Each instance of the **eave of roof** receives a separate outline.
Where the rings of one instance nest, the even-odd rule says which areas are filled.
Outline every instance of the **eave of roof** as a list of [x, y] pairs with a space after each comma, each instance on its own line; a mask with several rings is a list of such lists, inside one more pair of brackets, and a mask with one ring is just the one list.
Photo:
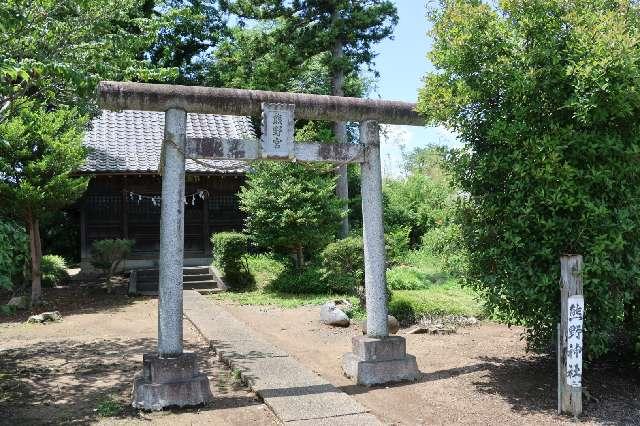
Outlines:
[[[85, 133], [84, 144], [89, 150], [85, 164], [78, 170], [78, 174], [158, 174], [158, 167], [164, 130], [164, 114], [160, 112], [146, 111], [122, 111], [118, 112], [104, 111], [92, 121], [91, 128]], [[187, 138], [252, 139], [257, 137], [249, 117], [205, 114], [187, 114]], [[248, 170], [248, 163], [237, 160], [206, 160], [197, 162], [187, 159], [185, 167], [188, 174], [209, 174], [242, 175]]]

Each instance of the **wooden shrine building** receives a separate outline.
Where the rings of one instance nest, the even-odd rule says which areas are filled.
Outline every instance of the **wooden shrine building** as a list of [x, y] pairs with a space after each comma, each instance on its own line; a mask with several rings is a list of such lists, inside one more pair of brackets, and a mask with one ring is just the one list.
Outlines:
[[[118, 112], [105, 111], [92, 121], [91, 127], [85, 134], [84, 143], [88, 150], [87, 160], [79, 172], [91, 176], [87, 191], [78, 204], [80, 213], [81, 255], [83, 269], [88, 266], [92, 241], [101, 239], [124, 238], [135, 240], [134, 250], [125, 267], [131, 269], [157, 266], [159, 247], [161, 177], [158, 170], [164, 129], [164, 112], [126, 110]], [[184, 265], [202, 265], [210, 263], [210, 235], [215, 232], [242, 229], [244, 219], [239, 207], [237, 195], [248, 167], [247, 162], [232, 160], [187, 160], [186, 165], [184, 248]], [[256, 139], [255, 131], [248, 117], [193, 113], [187, 116], [187, 137], [201, 140]]]

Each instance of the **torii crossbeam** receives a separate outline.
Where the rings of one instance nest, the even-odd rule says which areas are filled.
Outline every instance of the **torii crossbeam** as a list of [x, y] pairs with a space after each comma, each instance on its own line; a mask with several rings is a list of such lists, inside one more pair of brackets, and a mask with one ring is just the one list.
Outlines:
[[[367, 322], [367, 336], [353, 336], [353, 352], [344, 355], [343, 366], [345, 373], [361, 384], [369, 385], [417, 378], [418, 372], [415, 357], [406, 354], [404, 337], [388, 335], [384, 234], [382, 212], [382, 185], [378, 123], [410, 125], [424, 125], [423, 121], [415, 111], [415, 104], [404, 102], [278, 92], [104, 81], [98, 85], [98, 98], [102, 108], [114, 110], [133, 109], [165, 112], [165, 135], [161, 160], [162, 192], [159, 270], [158, 354], [145, 354], [144, 375], [135, 380], [133, 406], [146, 409], [159, 409], [169, 406], [196, 405], [207, 401], [212, 397], [204, 385], [207, 377], [196, 372], [194, 355], [182, 353], [182, 280], [184, 225], [184, 195], [185, 155], [191, 158], [299, 161], [304, 162], [361, 163], [363, 228]], [[262, 136], [259, 140], [186, 139], [186, 116], [188, 112], [197, 113], [262, 116]], [[360, 144], [293, 143], [294, 118], [318, 120], [360, 122]], [[185, 371], [190, 371], [191, 377], [185, 377]]]

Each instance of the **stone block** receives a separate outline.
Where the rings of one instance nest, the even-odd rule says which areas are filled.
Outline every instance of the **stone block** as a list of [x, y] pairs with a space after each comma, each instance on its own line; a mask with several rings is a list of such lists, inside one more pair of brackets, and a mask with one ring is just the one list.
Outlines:
[[196, 362], [196, 357], [194, 353], [184, 353], [178, 357], [164, 358], [155, 353], [148, 353], [143, 355], [143, 376], [145, 380], [157, 384], [170, 383], [183, 381], [187, 381], [197, 375]]
[[343, 371], [349, 377], [355, 380], [357, 384], [369, 386], [373, 385], [404, 381], [414, 381], [418, 379], [419, 373], [415, 357], [411, 355], [407, 355], [402, 359], [383, 361], [362, 361], [352, 353], [346, 353], [343, 358]]
[[176, 357], [164, 358], [160, 357], [156, 354], [143, 354], [143, 372], [135, 377], [132, 394], [132, 407], [147, 410], [159, 410], [169, 407], [180, 407], [201, 405], [212, 401], [213, 397], [210, 390], [209, 381], [206, 375], [198, 372], [196, 366], [196, 356], [192, 353], [185, 353]]
[[381, 338], [377, 338], [365, 336], [354, 336], [352, 339], [352, 346], [353, 354], [362, 361], [382, 361], [402, 359], [406, 356], [406, 343], [404, 338], [400, 336], [389, 336]]
[[348, 353], [343, 356], [343, 371], [349, 377], [355, 380], [359, 384], [367, 386], [394, 382], [418, 380], [419, 372], [415, 357], [406, 353], [406, 343], [404, 338], [399, 336], [389, 336], [381, 338], [373, 338], [365, 336], [357, 336], [352, 339], [352, 353]]

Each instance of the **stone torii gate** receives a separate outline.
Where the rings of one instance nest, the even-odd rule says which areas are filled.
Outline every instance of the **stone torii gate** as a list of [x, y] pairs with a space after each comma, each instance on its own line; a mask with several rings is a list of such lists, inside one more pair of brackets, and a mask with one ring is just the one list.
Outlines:
[[[133, 405], [145, 409], [159, 409], [169, 406], [197, 405], [211, 400], [207, 376], [197, 372], [195, 354], [183, 352], [183, 312], [182, 277], [184, 238], [185, 153], [188, 158], [298, 161], [304, 162], [360, 163], [367, 319], [367, 336], [353, 336], [351, 353], [344, 354], [343, 371], [358, 383], [367, 385], [416, 379], [418, 373], [415, 357], [406, 354], [404, 337], [388, 335], [384, 236], [382, 210], [382, 185], [380, 152], [379, 123], [410, 125], [424, 125], [412, 103], [317, 95], [203, 87], [148, 84], [106, 81], [100, 83], [98, 90], [99, 102], [102, 108], [114, 110], [137, 110], [160, 111], [165, 113], [165, 133], [161, 159], [162, 190], [159, 273], [158, 353], [144, 355], [143, 374], [134, 380]], [[187, 112], [192, 113], [262, 116], [262, 138], [258, 140], [186, 139]], [[294, 117], [300, 119], [360, 122], [360, 144], [293, 143]]]

